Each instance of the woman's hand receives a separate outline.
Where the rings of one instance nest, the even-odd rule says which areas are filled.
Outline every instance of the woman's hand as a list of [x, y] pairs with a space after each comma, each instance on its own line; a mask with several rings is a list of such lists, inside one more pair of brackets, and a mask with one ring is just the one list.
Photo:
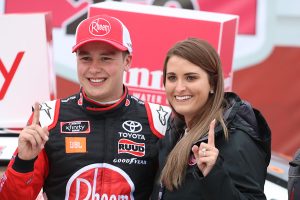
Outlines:
[[197, 164], [204, 177], [209, 173], [215, 164], [219, 153], [218, 149], [215, 146], [215, 134], [214, 130], [216, 121], [215, 118], [210, 124], [208, 135], [208, 143], [206, 143], [202, 142], [199, 147], [196, 145], [195, 144], [192, 148], [192, 150], [196, 159]]

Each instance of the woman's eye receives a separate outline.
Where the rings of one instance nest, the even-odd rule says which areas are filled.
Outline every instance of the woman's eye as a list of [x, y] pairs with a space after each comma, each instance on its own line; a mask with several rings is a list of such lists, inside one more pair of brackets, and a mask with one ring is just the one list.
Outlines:
[[197, 78], [193, 76], [188, 76], [185, 78], [189, 81], [195, 80]]
[[170, 81], [175, 81], [176, 80], [176, 76], [169, 76], [166, 78]]

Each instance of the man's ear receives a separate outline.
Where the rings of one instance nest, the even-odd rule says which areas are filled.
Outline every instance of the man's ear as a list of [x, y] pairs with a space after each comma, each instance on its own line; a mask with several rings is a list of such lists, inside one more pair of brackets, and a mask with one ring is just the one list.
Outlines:
[[127, 55], [125, 59], [125, 64], [124, 71], [126, 71], [126, 73], [129, 69], [131, 65], [132, 61], [132, 55]]

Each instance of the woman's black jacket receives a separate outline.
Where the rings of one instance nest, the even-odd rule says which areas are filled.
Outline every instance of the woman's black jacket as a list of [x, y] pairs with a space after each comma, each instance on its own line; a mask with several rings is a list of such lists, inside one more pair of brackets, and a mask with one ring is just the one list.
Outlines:
[[[235, 93], [226, 93], [225, 98], [228, 104], [227, 108], [224, 112], [224, 117], [229, 133], [229, 137], [227, 141], [223, 135], [223, 131], [220, 124], [215, 128], [215, 144], [219, 151], [219, 155], [216, 164], [208, 175], [204, 177], [196, 165], [188, 165], [185, 178], [181, 186], [177, 189], [171, 192], [158, 183], [153, 192], [152, 199], [177, 200], [225, 200], [248, 199], [259, 200], [266, 199], [264, 192], [264, 186], [268, 164], [269, 164], [271, 153], [271, 131], [266, 121], [260, 112], [252, 107], [248, 102], [241, 100]], [[184, 131], [184, 126], [179, 125], [171, 120], [168, 132], [164, 138], [159, 142], [159, 162], [160, 164], [159, 171], [161, 171], [165, 163], [168, 154], [182, 135]], [[203, 142], [207, 142], [207, 138], [203, 138]]]

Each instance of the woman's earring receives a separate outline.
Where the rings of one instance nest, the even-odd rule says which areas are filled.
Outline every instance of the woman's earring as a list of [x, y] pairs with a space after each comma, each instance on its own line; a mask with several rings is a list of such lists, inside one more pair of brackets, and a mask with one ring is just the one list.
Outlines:
[[212, 88], [210, 91], [210, 94], [214, 94], [214, 90]]

